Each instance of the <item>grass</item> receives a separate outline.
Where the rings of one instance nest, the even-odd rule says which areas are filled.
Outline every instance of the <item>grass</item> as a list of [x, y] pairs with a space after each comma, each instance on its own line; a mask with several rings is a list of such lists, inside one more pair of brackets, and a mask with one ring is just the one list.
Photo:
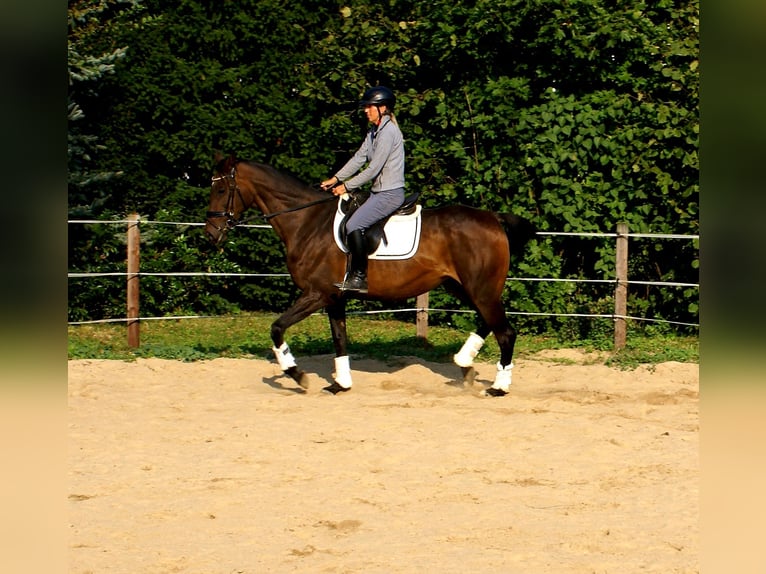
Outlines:
[[[141, 324], [140, 348], [128, 348], [125, 324], [105, 324], [68, 326], [68, 359], [111, 359], [131, 361], [143, 356], [188, 361], [202, 360], [221, 357], [242, 358], [251, 357], [272, 359], [270, 326], [277, 316], [265, 312], [207, 319], [146, 321]], [[427, 341], [416, 337], [414, 323], [410, 322], [360, 316], [348, 316], [349, 352], [356, 357], [367, 357], [387, 361], [393, 357], [412, 356], [438, 363], [451, 362], [453, 354], [457, 352], [467, 336], [466, 332], [446, 327], [429, 326]], [[649, 336], [629, 335], [626, 347], [618, 352], [603, 352], [604, 364], [630, 370], [641, 364], [655, 364], [666, 361], [699, 362], [699, 338], [662, 335]], [[328, 321], [324, 315], [314, 315], [294, 326], [287, 332], [287, 341], [296, 357], [333, 353]], [[549, 336], [527, 335], [522, 333], [517, 340], [514, 358], [527, 358], [543, 350], [577, 348], [587, 351], [605, 350], [609, 344], [604, 341], [561, 341]], [[495, 338], [490, 336], [477, 361], [495, 362], [500, 358]]]

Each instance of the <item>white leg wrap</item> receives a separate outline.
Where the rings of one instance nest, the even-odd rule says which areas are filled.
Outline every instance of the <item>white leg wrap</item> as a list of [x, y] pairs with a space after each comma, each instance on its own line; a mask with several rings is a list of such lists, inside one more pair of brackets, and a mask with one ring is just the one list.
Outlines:
[[283, 342], [279, 348], [271, 347], [274, 353], [277, 361], [283, 371], [285, 371], [292, 367], [298, 366], [286, 342]]
[[454, 355], [453, 359], [456, 364], [461, 367], [470, 367], [473, 363], [474, 358], [477, 356], [485, 341], [482, 337], [473, 332], [472, 332], [458, 353]]
[[351, 388], [352, 384], [352, 381], [349, 363], [349, 357], [347, 355], [334, 358], [335, 370], [333, 376], [334, 380], [341, 386], [345, 388]]
[[513, 363], [511, 363], [504, 367], [498, 361], [497, 366], [497, 371], [494, 383], [493, 382], [492, 388], [499, 389], [507, 392], [511, 384]]

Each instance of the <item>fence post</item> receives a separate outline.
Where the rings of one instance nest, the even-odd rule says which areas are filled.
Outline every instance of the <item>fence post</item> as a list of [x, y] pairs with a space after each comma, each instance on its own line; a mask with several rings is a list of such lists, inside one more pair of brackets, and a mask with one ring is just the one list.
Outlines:
[[139, 294], [140, 237], [139, 226], [140, 217], [136, 212], [128, 216], [127, 237], [127, 324], [128, 347], [137, 348], [140, 344], [140, 324], [138, 319], [140, 315]]
[[626, 343], [626, 326], [627, 304], [628, 270], [628, 227], [627, 223], [617, 223], [617, 229], [616, 252], [616, 272], [615, 303], [614, 312], [615, 316], [614, 337], [614, 348], [616, 351], [625, 347]]
[[423, 339], [427, 339], [428, 325], [428, 314], [427, 310], [429, 302], [429, 293], [427, 292], [417, 296], [416, 303], [417, 312], [416, 313], [416, 337]]

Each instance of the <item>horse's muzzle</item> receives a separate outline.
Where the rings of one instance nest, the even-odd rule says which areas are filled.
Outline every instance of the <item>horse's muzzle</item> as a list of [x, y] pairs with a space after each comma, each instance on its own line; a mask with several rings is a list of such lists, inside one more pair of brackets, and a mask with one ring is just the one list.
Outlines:
[[217, 227], [208, 222], [205, 227], [205, 233], [208, 239], [212, 244], [216, 246], [220, 246], [225, 240], [226, 236], [226, 230]]

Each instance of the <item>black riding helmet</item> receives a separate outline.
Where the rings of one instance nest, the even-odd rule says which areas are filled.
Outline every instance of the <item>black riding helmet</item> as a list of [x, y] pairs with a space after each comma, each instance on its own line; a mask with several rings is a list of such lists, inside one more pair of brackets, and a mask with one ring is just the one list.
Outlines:
[[389, 88], [382, 86], [377, 86], [366, 89], [359, 103], [359, 107], [363, 107], [367, 105], [374, 105], [378, 106], [382, 105], [386, 105], [389, 111], [393, 111], [396, 99], [394, 93]]

